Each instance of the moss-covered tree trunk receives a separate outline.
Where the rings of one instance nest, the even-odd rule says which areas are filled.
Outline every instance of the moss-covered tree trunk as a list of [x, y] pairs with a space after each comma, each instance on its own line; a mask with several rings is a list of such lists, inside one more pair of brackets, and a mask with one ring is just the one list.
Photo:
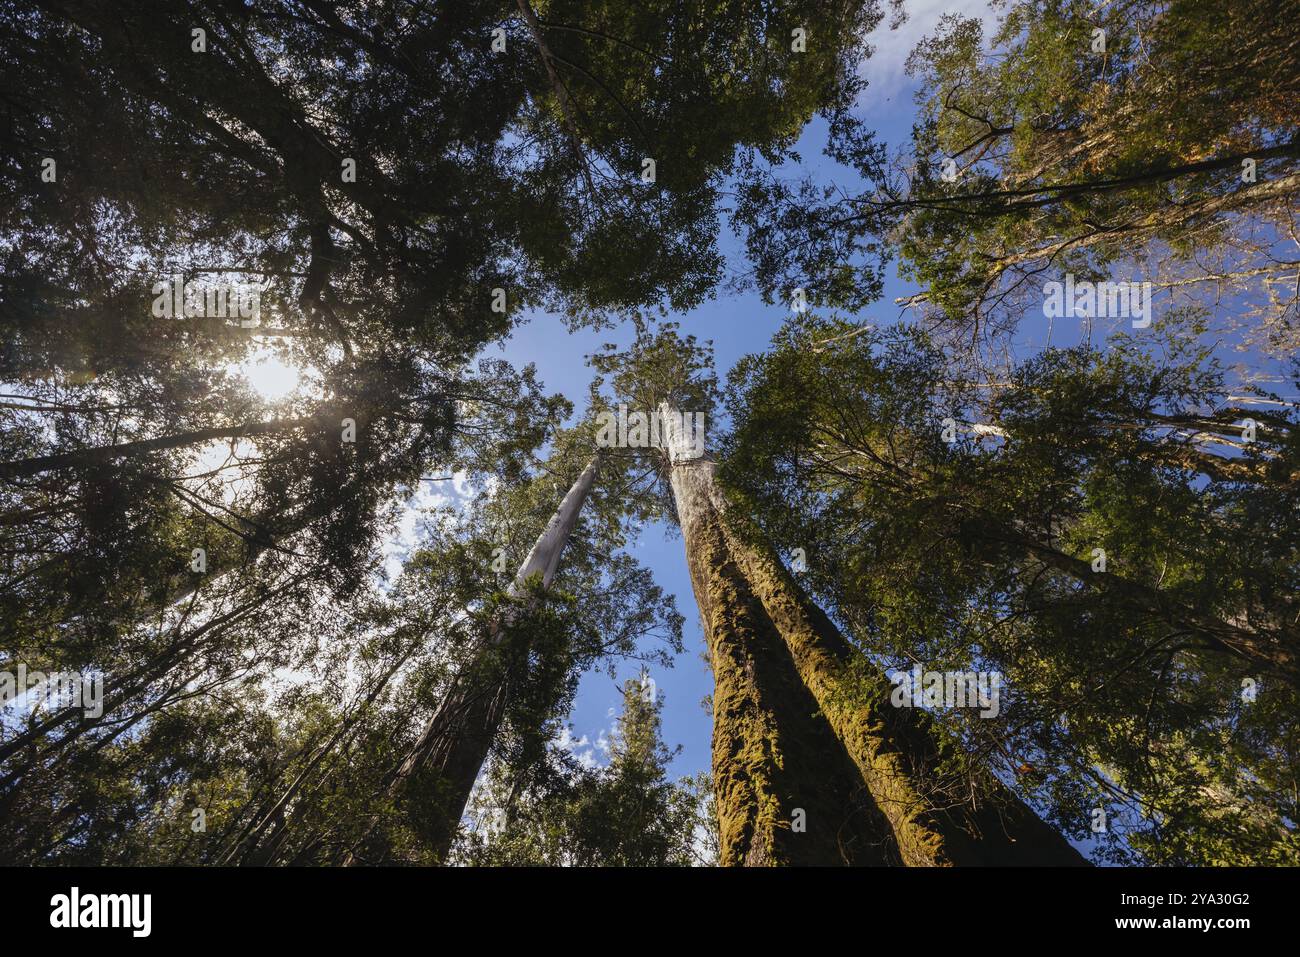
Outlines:
[[719, 512], [711, 502], [714, 463], [707, 457], [672, 461], [671, 480], [692, 583], [701, 614], [715, 681], [713, 700], [713, 774], [720, 834], [720, 864], [733, 866], [883, 864], [898, 862], [888, 825], [873, 804], [853, 766], [794, 669], [782, 638], [730, 551]]
[[754, 524], [726, 506], [710, 457], [697, 455], [678, 428], [680, 413], [666, 405], [660, 412], [670, 431], [668, 455], [675, 499], [695, 591], [705, 623], [714, 666], [714, 770], [724, 863], [796, 863], [789, 849], [801, 847], [782, 827], [790, 800], [810, 800], [810, 792], [823, 786], [823, 799], [839, 786], [838, 761], [847, 755], [870, 795], [875, 813], [887, 819], [890, 836], [883, 854], [910, 866], [1021, 864], [1079, 865], [1087, 863], [1069, 843], [989, 774], [976, 775], [976, 787], [945, 758], [929, 717], [923, 711], [892, 707], [887, 677], [854, 650], [826, 615], [803, 593]]
[[[722, 526], [732, 555], [783, 638], [799, 675], [856, 765], [879, 808], [889, 820], [902, 859], [908, 866], [984, 865], [1085, 865], [1085, 860], [1058, 832], [990, 774], [964, 772], [946, 758], [930, 718], [923, 710], [892, 706], [888, 678], [852, 647], [825, 613], [807, 597], [754, 525], [730, 513]], [[716, 486], [712, 491], [715, 509], [727, 511]]]

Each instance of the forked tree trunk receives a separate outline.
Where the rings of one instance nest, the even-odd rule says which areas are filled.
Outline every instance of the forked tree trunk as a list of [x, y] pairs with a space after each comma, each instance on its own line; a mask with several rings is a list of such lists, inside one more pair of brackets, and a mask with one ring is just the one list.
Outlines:
[[[800, 718], [799, 696], [784, 688], [784, 700], [760, 679], [780, 670], [776, 661], [799, 676], [799, 690], [820, 710], [815, 720], [832, 731], [831, 746], [806, 755], [825, 754], [827, 763], [847, 753], [892, 833], [891, 851], [909, 866], [1001, 864], [1085, 864], [1083, 857], [1011, 792], [987, 775], [985, 801], [961, 803], [967, 789], [941, 766], [941, 751], [929, 719], [922, 711], [891, 707], [886, 676], [878, 673], [868, 695], [850, 677], [851, 666], [862, 661], [826, 615], [804, 595], [757, 529], [727, 508], [708, 456], [690, 460], [683, 440], [672, 448], [672, 481], [695, 591], [706, 623], [715, 670], [714, 770], [725, 863], [796, 862], [763, 858], [766, 846], [784, 850], [793, 836], [778, 832], [783, 785], [789, 777], [790, 732]], [[821, 769], [806, 767], [787, 786], [804, 795], [823, 786]], [[671, 424], [682, 420], [667, 408], [663, 417]], [[770, 631], [775, 644], [763, 644], [760, 637]], [[767, 623], [755, 630], [749, 621]]]
[[725, 866], [876, 864], [898, 863], [888, 825], [876, 809], [848, 757], [793, 668], [782, 638], [730, 551], [719, 512], [712, 501], [713, 460], [670, 453], [671, 482], [692, 584], [702, 619], [714, 677], [712, 769], [720, 836], [720, 863]]
[[[515, 652], [503, 640], [508, 630], [498, 623], [492, 627], [483, 648], [456, 678], [408, 757], [399, 768], [387, 791], [392, 799], [405, 801], [416, 828], [439, 861], [446, 858], [474, 784], [500, 727], [512, 689], [513, 669], [509, 666]], [[510, 598], [524, 597], [528, 581], [539, 575], [543, 587], [550, 587], [558, 568], [562, 553], [575, 528], [598, 471], [599, 459], [593, 459], [574, 483], [530, 551], [508, 589]], [[349, 853], [344, 865], [359, 863]]]

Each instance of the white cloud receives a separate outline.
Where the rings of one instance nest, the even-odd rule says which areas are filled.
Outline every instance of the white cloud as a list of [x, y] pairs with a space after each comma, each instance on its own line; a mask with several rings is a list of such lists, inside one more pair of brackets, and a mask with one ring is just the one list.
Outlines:
[[[935, 30], [942, 16], [951, 13], [966, 17], [977, 17], [984, 23], [986, 38], [998, 19], [987, 0], [915, 0], [906, 4], [908, 20], [896, 30], [890, 30], [888, 16], [868, 37], [875, 51], [864, 63], [861, 72], [870, 84], [858, 104], [862, 108], [880, 107], [888, 100], [893, 108], [911, 110], [910, 98], [914, 87], [913, 82], [904, 72], [905, 60], [920, 41]], [[909, 101], [899, 106], [896, 101], [902, 96]]]
[[453, 498], [440, 488], [438, 483], [431, 483], [422, 481], [405, 503], [393, 534], [384, 540], [383, 549], [385, 571], [391, 582], [400, 574], [403, 564], [419, 542], [419, 522], [426, 512], [450, 504]]
[[595, 749], [600, 748], [607, 751], [606, 735], [602, 729], [595, 744], [585, 735], [578, 738], [574, 738], [570, 727], [564, 726], [552, 743], [557, 748], [569, 751], [578, 761], [581, 766], [589, 770], [599, 767], [602, 763], [596, 759]]

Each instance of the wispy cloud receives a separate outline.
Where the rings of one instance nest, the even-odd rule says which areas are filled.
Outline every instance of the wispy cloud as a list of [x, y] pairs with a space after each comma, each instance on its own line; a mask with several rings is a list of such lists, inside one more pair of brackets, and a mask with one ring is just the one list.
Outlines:
[[[908, 20], [895, 30], [890, 29], [888, 16], [869, 37], [875, 52], [864, 62], [861, 73], [870, 83], [858, 105], [863, 108], [880, 107], [888, 101], [891, 107], [910, 110], [910, 99], [915, 85], [903, 72], [907, 58], [918, 43], [934, 31], [943, 15], [950, 13], [965, 17], [977, 17], [984, 23], [987, 37], [998, 18], [987, 0], [915, 0], [906, 4]], [[900, 97], [906, 101], [900, 104]]]
[[[568, 751], [576, 758], [580, 765], [588, 769], [593, 769], [601, 765], [595, 754], [595, 748], [589, 738], [585, 734], [578, 738], [574, 738], [570, 727], [564, 726], [553, 741], [553, 745], [557, 748]], [[605, 736], [603, 730], [600, 734], [601, 740]], [[595, 746], [601, 745], [599, 740]]]
[[383, 544], [385, 571], [390, 581], [395, 581], [403, 566], [420, 542], [420, 522], [428, 512], [452, 503], [460, 504], [459, 498], [463, 481], [458, 477], [465, 473], [457, 473], [457, 479], [453, 481], [454, 490], [450, 495], [440, 487], [424, 482], [419, 483], [405, 503], [396, 527]]

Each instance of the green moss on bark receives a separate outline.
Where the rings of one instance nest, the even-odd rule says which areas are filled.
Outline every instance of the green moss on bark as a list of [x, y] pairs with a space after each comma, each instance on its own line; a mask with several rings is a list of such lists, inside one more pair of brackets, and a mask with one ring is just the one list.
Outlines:
[[989, 774], [974, 773], [974, 785], [943, 752], [931, 720], [923, 711], [891, 707], [887, 678], [856, 653], [828, 617], [803, 592], [755, 528], [729, 511], [723, 527], [728, 549], [787, 646], [797, 672], [861, 774], [876, 803], [890, 823], [903, 862], [911, 866], [1027, 864], [1032, 865], [1081, 865], [1087, 863], [1064, 838]]
[[[898, 862], [888, 824], [875, 808], [851, 761], [794, 669], [784, 641], [737, 563], [730, 554], [719, 513], [702, 499], [679, 507], [692, 581], [703, 618], [714, 674], [713, 772], [720, 831], [721, 864], [745, 866], [879, 864]], [[803, 830], [795, 830], [796, 811], [802, 811]]]

